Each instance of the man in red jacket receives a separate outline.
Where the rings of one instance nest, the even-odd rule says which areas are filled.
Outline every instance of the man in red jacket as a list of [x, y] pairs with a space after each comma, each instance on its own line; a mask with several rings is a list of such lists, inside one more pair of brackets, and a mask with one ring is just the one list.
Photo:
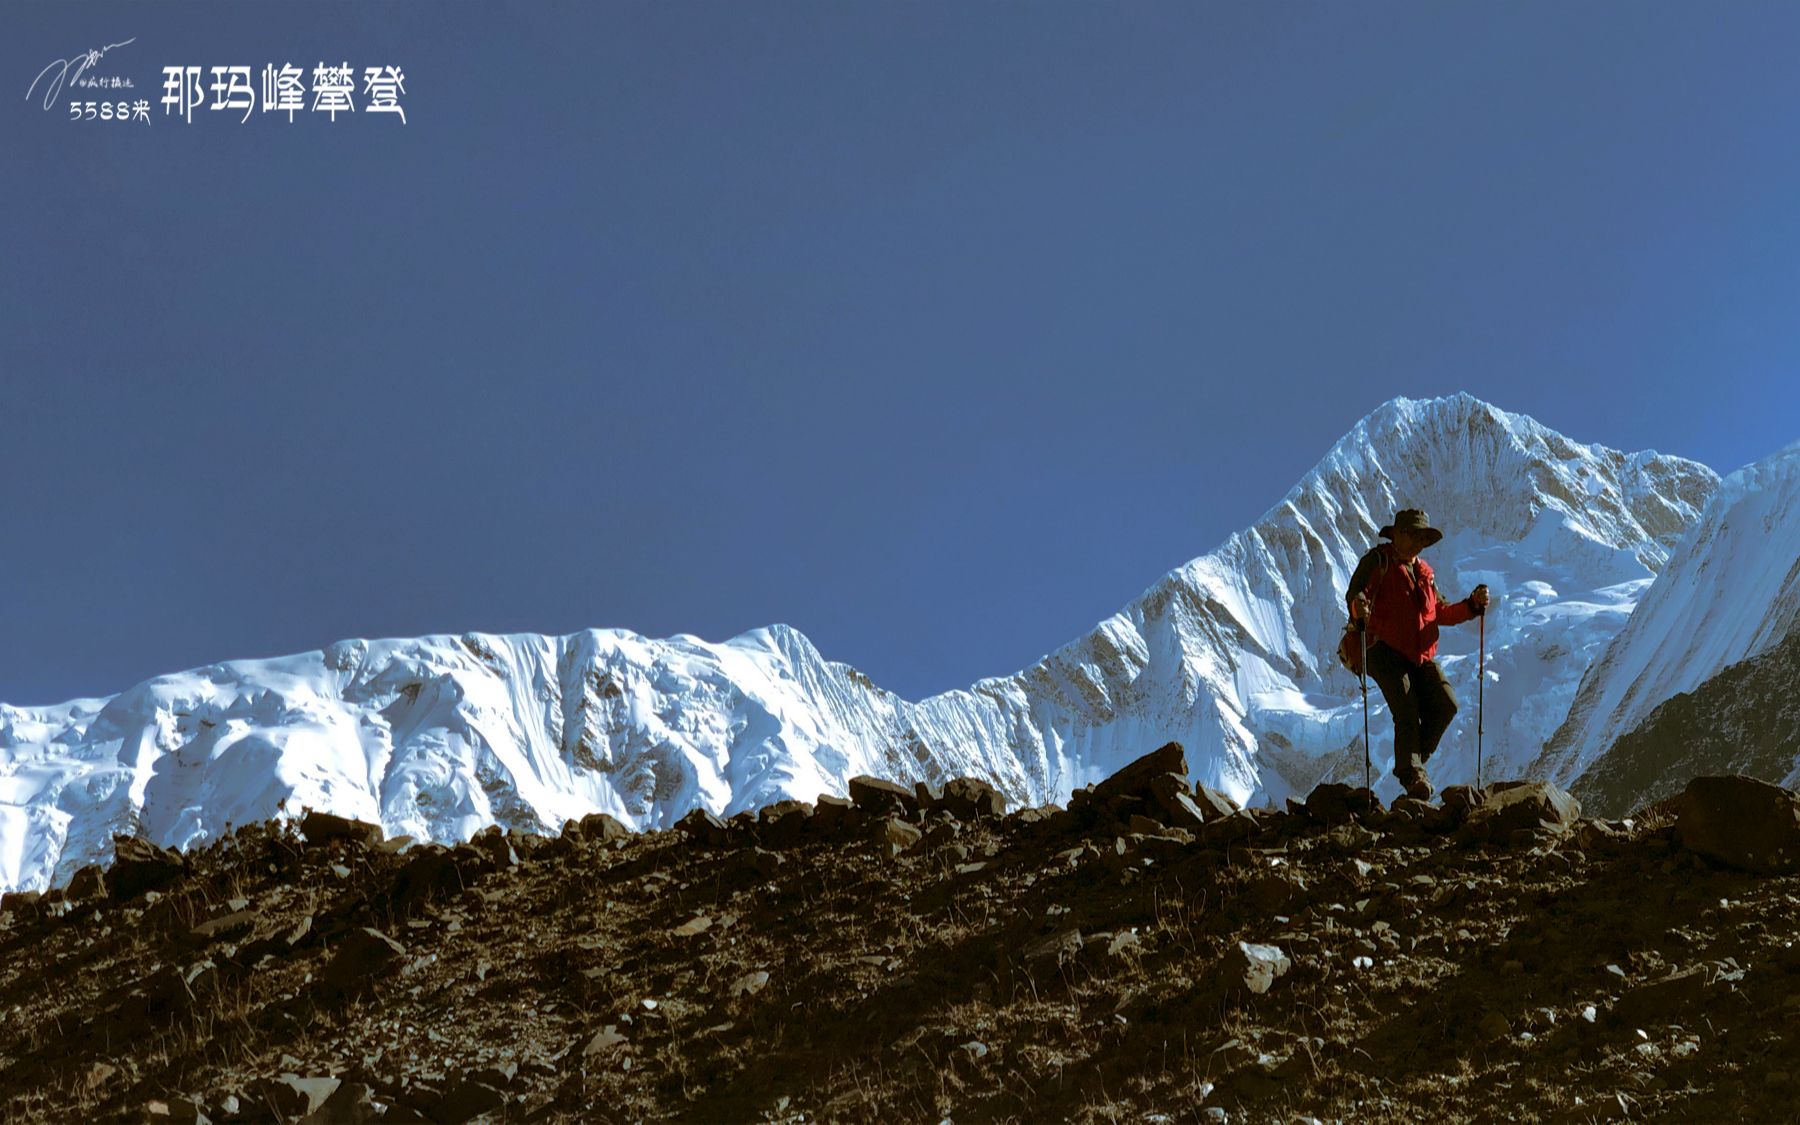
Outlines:
[[1461, 624], [1484, 613], [1488, 603], [1487, 587], [1480, 584], [1468, 598], [1449, 603], [1436, 590], [1431, 568], [1418, 554], [1443, 537], [1419, 509], [1397, 511], [1392, 524], [1379, 530], [1391, 543], [1379, 545], [1364, 555], [1352, 577], [1347, 596], [1352, 619], [1364, 622], [1368, 643], [1366, 671], [1384, 695], [1395, 725], [1394, 774], [1410, 796], [1428, 800], [1433, 790], [1423, 768], [1458, 710], [1456, 697], [1435, 661], [1439, 627]]

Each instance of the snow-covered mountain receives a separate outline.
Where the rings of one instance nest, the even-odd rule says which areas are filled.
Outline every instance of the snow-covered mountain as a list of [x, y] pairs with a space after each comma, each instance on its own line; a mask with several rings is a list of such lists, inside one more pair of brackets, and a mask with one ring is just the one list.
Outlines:
[[1538, 770], [1566, 785], [1595, 765], [1622, 737], [1644, 723], [1655, 708], [1679, 694], [1691, 692], [1728, 667], [1769, 651], [1800, 624], [1800, 441], [1727, 477], [1630, 620], [1588, 671], [1565, 721], [1550, 740]]
[[[228, 663], [151, 680], [114, 697], [39, 708], [0, 707], [0, 887], [41, 887], [109, 854], [111, 832], [135, 829], [162, 843], [186, 847], [244, 822], [307, 806], [381, 822], [388, 831], [450, 841], [490, 823], [542, 829], [591, 811], [608, 811], [637, 827], [667, 826], [698, 803], [726, 815], [786, 797], [811, 799], [864, 772], [912, 782], [968, 774], [990, 779], [1016, 801], [1055, 801], [1170, 738], [1184, 742], [1195, 777], [1244, 801], [1276, 800], [1329, 776], [1361, 775], [1362, 714], [1355, 681], [1334, 660], [1348, 573], [1396, 508], [1421, 506], [1448, 535], [1429, 553], [1447, 595], [1490, 584], [1486, 754], [1490, 775], [1519, 770], [1562, 720], [1588, 662], [1615, 634], [1719, 481], [1705, 466], [1678, 458], [1575, 443], [1531, 420], [1462, 395], [1430, 401], [1392, 400], [1365, 418], [1256, 524], [1165, 576], [1109, 620], [1023, 671], [913, 703], [880, 689], [854, 668], [825, 660], [799, 632], [779, 624], [720, 643], [598, 629], [562, 637], [476, 635], [342, 643], [289, 658]], [[1474, 774], [1475, 625], [1445, 631], [1440, 658], [1466, 709], [1430, 766], [1439, 784]], [[1370, 693], [1377, 771], [1392, 759], [1385, 709]]]

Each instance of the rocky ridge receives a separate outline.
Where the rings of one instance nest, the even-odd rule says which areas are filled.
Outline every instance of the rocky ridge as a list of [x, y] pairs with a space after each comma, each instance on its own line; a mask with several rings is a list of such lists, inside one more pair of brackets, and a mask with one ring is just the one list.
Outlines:
[[1679, 693], [1657, 706], [1643, 723], [1625, 735], [1572, 784], [1571, 791], [1592, 809], [1612, 816], [1669, 797], [1680, 788], [1681, 779], [1703, 772], [1722, 771], [1741, 774], [1792, 787], [1800, 780], [1800, 634], [1797, 630], [1758, 655], [1729, 666], [1691, 691]]
[[1368, 790], [1328, 783], [1281, 809], [1242, 809], [1221, 792], [1188, 783], [1184, 751], [1172, 744], [1073, 794], [1068, 806], [1014, 810], [985, 782], [960, 778], [940, 788], [859, 777], [846, 798], [785, 802], [725, 819], [698, 808], [673, 829], [632, 834], [616, 817], [594, 813], [550, 837], [488, 829], [455, 847], [384, 838], [378, 827], [326, 814], [250, 825], [186, 856], [125, 837], [110, 868], [84, 867], [62, 890], [0, 899], [0, 1088], [9, 1118], [208, 1121], [841, 1120], [1559, 1120], [1791, 1116], [1800, 1098], [1793, 1041], [1800, 958], [1790, 927], [1800, 896], [1800, 798], [1746, 778], [1700, 778], [1681, 796], [1626, 820], [1595, 820], [1547, 781], [1446, 788], [1440, 803], [1379, 801]]

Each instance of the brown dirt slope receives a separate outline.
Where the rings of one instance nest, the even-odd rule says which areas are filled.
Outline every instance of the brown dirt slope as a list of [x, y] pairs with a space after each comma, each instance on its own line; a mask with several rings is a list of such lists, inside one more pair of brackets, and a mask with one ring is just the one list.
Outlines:
[[1581, 820], [1565, 794], [1541, 783], [1447, 792], [1444, 804], [1379, 807], [1366, 791], [1324, 786], [1303, 806], [1245, 812], [1170, 775], [1186, 766], [1167, 747], [1134, 777], [1075, 795], [1070, 808], [999, 815], [978, 782], [941, 794], [862, 785], [855, 802], [788, 803], [727, 824], [696, 814], [678, 831], [631, 836], [598, 816], [549, 839], [487, 834], [453, 849], [378, 841], [370, 828], [328, 818], [254, 826], [187, 858], [122, 841], [120, 862], [44, 898], [8, 896], [0, 916], [0, 1098], [7, 1120], [620, 1121], [1388, 1121], [1793, 1120], [1799, 1112], [1800, 950], [1793, 942], [1800, 878], [1734, 872], [1681, 847], [1671, 811], [1628, 822]]

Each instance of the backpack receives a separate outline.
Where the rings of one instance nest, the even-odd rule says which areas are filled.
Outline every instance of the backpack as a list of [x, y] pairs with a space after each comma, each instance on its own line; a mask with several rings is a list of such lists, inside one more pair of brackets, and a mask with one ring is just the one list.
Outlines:
[[[1360, 679], [1365, 673], [1363, 662], [1363, 626], [1352, 617], [1346, 624], [1337, 649], [1338, 660], [1345, 668]], [[1364, 590], [1379, 584], [1384, 577], [1390, 564], [1384, 544], [1371, 549], [1377, 556], [1376, 568], [1364, 586]], [[1351, 591], [1353, 595], [1361, 591]]]

